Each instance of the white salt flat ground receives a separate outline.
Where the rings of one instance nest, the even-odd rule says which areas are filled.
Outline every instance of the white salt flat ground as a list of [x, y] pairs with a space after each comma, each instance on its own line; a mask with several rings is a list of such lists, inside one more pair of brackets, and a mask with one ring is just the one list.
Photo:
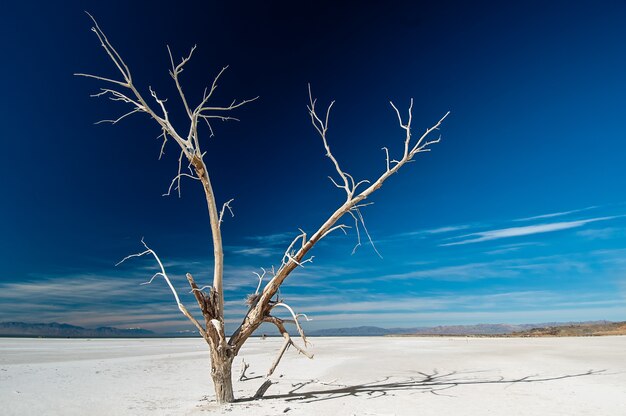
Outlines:
[[[309, 360], [289, 350], [272, 379], [276, 381], [263, 400], [241, 402], [221, 408], [210, 401], [213, 389], [209, 374], [208, 352], [201, 339], [98, 340], [0, 339], [0, 414], [5, 415], [234, 415], [421, 415], [567, 415], [626, 416], [626, 337], [598, 337], [593, 338], [535, 338], [531, 339], [473, 338], [312, 338], [315, 359]], [[238, 375], [242, 357], [251, 364], [247, 375], [258, 376], [268, 369], [281, 342], [278, 338], [264, 340], [252, 339], [243, 349], [235, 364], [234, 371]], [[235, 391], [238, 398], [250, 397], [264, 379], [257, 378], [243, 382], [235, 382]]]

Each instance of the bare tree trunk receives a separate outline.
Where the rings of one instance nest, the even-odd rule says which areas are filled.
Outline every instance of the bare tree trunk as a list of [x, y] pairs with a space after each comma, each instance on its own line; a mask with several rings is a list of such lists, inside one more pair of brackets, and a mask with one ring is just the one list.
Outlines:
[[223, 297], [223, 251], [220, 224], [221, 220], [216, 203], [209, 175], [203, 160], [199, 156], [195, 156], [189, 160], [196, 172], [197, 177], [201, 180], [205, 194], [209, 215], [212, 236], [213, 240], [214, 262], [214, 274], [213, 289], [218, 293], [217, 300], [218, 302], [217, 307], [220, 315], [219, 318], [223, 322], [224, 295]]
[[[329, 117], [334, 101], [328, 106], [325, 116], [319, 117], [315, 108], [317, 100], [313, 98], [309, 87], [309, 113], [313, 125], [321, 137], [327, 155], [336, 170], [335, 178], [329, 177], [333, 184], [346, 192], [346, 199], [310, 237], [303, 231], [293, 240], [285, 252], [277, 270], [263, 270], [263, 274], [256, 274], [260, 281], [243, 321], [227, 341], [225, 333], [223, 274], [224, 255], [220, 226], [226, 209], [230, 210], [230, 199], [219, 211], [199, 140], [198, 122], [204, 120], [212, 137], [213, 133], [210, 122], [214, 120], [238, 120], [227, 113], [257, 99], [234, 100], [228, 106], [215, 106], [209, 102], [226, 67], [215, 77], [211, 86], [204, 91], [202, 101], [194, 108], [190, 107], [179, 81], [184, 65], [190, 60], [195, 47], [176, 65], [168, 47], [172, 67], [170, 71], [190, 123], [187, 136], [178, 133], [170, 121], [164, 99], [160, 99], [152, 88], [147, 88], [155, 103], [150, 106], [133, 83], [129, 68], [111, 44], [94, 19], [90, 16], [95, 24], [92, 30], [121, 75], [122, 80], [81, 73], [75, 75], [96, 79], [106, 83], [111, 87], [102, 89], [92, 97], [107, 97], [112, 100], [130, 104], [131, 110], [117, 119], [100, 121], [114, 124], [135, 113], [146, 113], [157, 122], [162, 131], [161, 157], [168, 137], [172, 138], [180, 148], [178, 171], [165, 195], [170, 195], [173, 186], [180, 196], [181, 177], [201, 181], [206, 198], [213, 244], [214, 277], [208, 293], [203, 291], [207, 286], [199, 288], [189, 273], [187, 278], [206, 322], [203, 326], [183, 305], [157, 254], [141, 239], [146, 251], [128, 256], [121, 261], [150, 254], [156, 259], [160, 269], [146, 284], [160, 276], [166, 281], [174, 296], [179, 309], [194, 325], [209, 346], [211, 357], [211, 373], [218, 403], [233, 403], [232, 366], [233, 360], [247, 339], [265, 322], [275, 325], [286, 340], [267, 375], [272, 374], [287, 349], [291, 346], [306, 357], [313, 358], [306, 350], [307, 342], [304, 332], [298, 321], [300, 317], [308, 320], [305, 314], [298, 314], [278, 296], [280, 286], [293, 270], [311, 261], [313, 257], [305, 258], [317, 242], [336, 229], [345, 232], [349, 225], [336, 223], [347, 214], [353, 218], [357, 236], [357, 247], [361, 245], [361, 229], [374, 247], [365, 225], [360, 209], [370, 204], [364, 201], [405, 164], [412, 161], [418, 153], [430, 151], [430, 147], [441, 139], [427, 140], [428, 136], [440, 126], [447, 114], [415, 140], [411, 131], [413, 99], [410, 104], [406, 122], [394, 104], [390, 102], [397, 115], [400, 126], [406, 133], [403, 153], [396, 159], [392, 159], [388, 148], [384, 147], [386, 170], [375, 180], [356, 180], [343, 169], [332, 153], [327, 140]], [[304, 344], [304, 349], [295, 343], [285, 327], [285, 323], [294, 324]], [[289, 311], [292, 319], [283, 319], [271, 314], [275, 307], [283, 307]], [[261, 397], [272, 382], [267, 380], [254, 397]], [[185, 172], [183, 162], [186, 158], [189, 163], [190, 174]], [[266, 273], [270, 274], [270, 279], [261, 290]]]
[[225, 356], [214, 351], [211, 351], [211, 376], [214, 384], [216, 399], [219, 404], [234, 402], [234, 397], [232, 379], [232, 357]]

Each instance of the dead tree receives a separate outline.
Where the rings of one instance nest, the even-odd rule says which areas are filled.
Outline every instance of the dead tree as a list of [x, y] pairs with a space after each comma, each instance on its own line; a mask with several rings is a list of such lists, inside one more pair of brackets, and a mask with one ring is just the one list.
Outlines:
[[[180, 193], [181, 179], [186, 178], [199, 181], [204, 191], [212, 235], [214, 265], [212, 285], [199, 288], [191, 274], [187, 274], [188, 281], [204, 319], [204, 323], [199, 322], [182, 303], [157, 254], [142, 240], [145, 250], [122, 259], [147, 255], [153, 256], [160, 269], [146, 284], [158, 277], [163, 278], [173, 294], [179, 309], [193, 324], [209, 346], [211, 361], [211, 373], [218, 403], [226, 403], [234, 401], [232, 382], [232, 362], [244, 344], [264, 322], [275, 325], [283, 337], [284, 342], [268, 372], [268, 376], [272, 374], [286, 350], [291, 347], [309, 358], [313, 357], [306, 349], [308, 342], [299, 321], [307, 316], [294, 311], [290, 305], [274, 298], [282, 284], [292, 271], [313, 259], [309, 253], [316, 243], [334, 231], [346, 231], [350, 226], [339, 222], [346, 214], [354, 221], [357, 237], [357, 248], [361, 243], [361, 239], [367, 237], [371, 243], [360, 208], [370, 203], [365, 201], [390, 177], [419, 153], [430, 151], [430, 147], [441, 139], [428, 140], [431, 133], [437, 130], [448, 114], [418, 137], [413, 137], [411, 128], [413, 100], [404, 119], [394, 104], [390, 103], [405, 134], [403, 151], [397, 159], [392, 159], [389, 150], [385, 147], [385, 169], [377, 179], [357, 181], [343, 169], [331, 151], [327, 138], [332, 102], [322, 114], [318, 112], [310, 88], [308, 110], [313, 125], [321, 138], [325, 151], [335, 170], [334, 176], [329, 176], [331, 182], [345, 193], [345, 201], [310, 235], [303, 231], [293, 239], [285, 251], [279, 267], [257, 273], [258, 281], [256, 292], [248, 298], [249, 309], [239, 326], [229, 338], [226, 334], [224, 320], [223, 265], [223, 247], [220, 227], [226, 210], [230, 210], [231, 199], [218, 208], [212, 183], [201, 146], [199, 127], [203, 121], [207, 124], [209, 136], [213, 135], [211, 121], [238, 120], [228, 114], [257, 99], [234, 100], [228, 105], [212, 105], [213, 94], [226, 67], [219, 72], [210, 86], [205, 89], [201, 102], [194, 107], [187, 100], [180, 81], [180, 76], [195, 50], [195, 45], [186, 57], [176, 62], [168, 46], [171, 65], [170, 73], [189, 121], [185, 134], [173, 126], [168, 115], [165, 99], [159, 97], [152, 88], [148, 87], [149, 99], [134, 83], [130, 69], [102, 31], [93, 17], [89, 14], [94, 24], [91, 30], [96, 34], [104, 50], [119, 72], [118, 79], [80, 73], [74, 75], [91, 78], [104, 82], [106, 86], [92, 97], [105, 97], [128, 105], [130, 111], [115, 119], [101, 121], [115, 124], [134, 113], [146, 113], [159, 125], [163, 141], [160, 156], [168, 139], [173, 139], [180, 150], [177, 175], [172, 180], [166, 196], [174, 190]], [[294, 325], [304, 345], [295, 343], [285, 325]], [[278, 308], [288, 310], [290, 318], [284, 319], [275, 315]]]

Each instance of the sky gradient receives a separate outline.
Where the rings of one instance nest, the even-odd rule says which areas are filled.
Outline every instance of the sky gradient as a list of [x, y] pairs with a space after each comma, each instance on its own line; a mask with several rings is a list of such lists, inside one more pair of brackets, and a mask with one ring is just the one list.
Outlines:
[[451, 111], [441, 129], [442, 141], [393, 176], [371, 199], [375, 204], [364, 209], [365, 221], [382, 259], [365, 243], [352, 255], [357, 236], [336, 234], [316, 246], [314, 262], [292, 274], [280, 292], [287, 302], [312, 318], [308, 328], [374, 325], [383, 327], [626, 319], [626, 30], [626, 2], [472, 2], [356, 2], [299, 4], [295, 2], [180, 2], [175, 8], [124, 2], [67, 1], [61, 4], [8, 4], [0, 17], [0, 40], [5, 60], [0, 67], [2, 138], [0, 171], [5, 191], [0, 210], [0, 321], [63, 322], [87, 326], [142, 327], [159, 331], [191, 330], [162, 281], [141, 286], [155, 271], [155, 263], [146, 258], [114, 266], [124, 256], [141, 250], [142, 236], [159, 254], [188, 306], [194, 305], [183, 274], [191, 272], [200, 284], [209, 284], [212, 273], [210, 232], [202, 190], [196, 182], [183, 182], [182, 197], [163, 197], [176, 170], [178, 153], [170, 142], [161, 161], [158, 126], [145, 115], [132, 116], [114, 126], [93, 123], [128, 111], [121, 104], [88, 97], [104, 84], [72, 76], [76, 71], [116, 77], [115, 69], [99, 45], [84, 10], [91, 12], [131, 69], [136, 85], [145, 93], [151, 85], [167, 102], [175, 124], [186, 120], [168, 71], [167, 44], [178, 58], [199, 45], [181, 80], [192, 103], [224, 65], [230, 66], [221, 80], [215, 103], [260, 96], [259, 100], [236, 112], [241, 121], [214, 125], [216, 137], [205, 136], [204, 149], [219, 204], [233, 197], [235, 217], [223, 223], [227, 324], [236, 326], [246, 310], [242, 300], [257, 287], [253, 271], [279, 264], [284, 250], [300, 228], [313, 233], [345, 197], [327, 178], [335, 172], [307, 115], [307, 82], [322, 106], [335, 99], [328, 138], [335, 156], [356, 179], [374, 179], [385, 170], [384, 146], [399, 154], [404, 138], [389, 99], [404, 112], [414, 97], [413, 127], [418, 134]]

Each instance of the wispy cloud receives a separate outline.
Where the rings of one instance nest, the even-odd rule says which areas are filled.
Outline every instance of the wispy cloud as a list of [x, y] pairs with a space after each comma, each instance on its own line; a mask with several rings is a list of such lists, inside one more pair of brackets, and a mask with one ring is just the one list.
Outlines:
[[418, 279], [432, 279], [444, 281], [471, 281], [490, 278], [511, 278], [519, 275], [519, 271], [510, 267], [518, 264], [513, 261], [495, 261], [493, 262], [480, 262], [457, 265], [449, 265], [398, 273], [386, 274], [368, 277], [361, 277], [349, 279], [344, 279], [343, 283], [353, 284], [358, 283], [365, 283], [377, 281], [388, 281]]
[[[125, 327], [132, 326], [145, 326], [139, 324], [171, 319], [179, 314], [170, 292], [155, 281], [153, 285], [139, 286], [145, 280], [135, 276], [126, 279], [114, 278], [104, 275], [74, 275], [50, 278], [43, 280], [0, 283], [0, 316], [5, 320], [31, 321], [35, 319], [44, 322], [57, 321], [89, 326], [112, 325]], [[175, 285], [179, 279], [172, 278]]]
[[601, 217], [572, 221], [557, 222], [499, 229], [478, 232], [464, 235], [456, 238], [465, 238], [459, 241], [441, 244], [441, 246], [452, 246], [489, 241], [498, 239], [516, 237], [552, 232], [581, 227], [589, 223], [610, 220], [618, 217], [616, 216], [610, 216], [606, 217]]
[[600, 228], [584, 230], [577, 231], [577, 235], [590, 239], [595, 240], [604, 239], [608, 239], [613, 237], [619, 235], [620, 231], [624, 231], [616, 227], [606, 227], [604, 228]]
[[469, 224], [463, 224], [459, 225], [445, 226], [431, 229], [425, 229], [400, 233], [393, 235], [387, 239], [391, 240], [399, 240], [408, 238], [419, 237], [424, 237], [441, 234], [449, 233], [466, 229], [467, 229], [473, 226]]
[[230, 246], [225, 248], [226, 250], [233, 254], [241, 255], [245, 256], [268, 257], [278, 254], [277, 250], [271, 247], [244, 247]]
[[620, 302], [612, 305], [597, 307], [587, 307], [565, 306], [559, 307], [542, 305], [543, 307], [530, 310], [498, 310], [464, 311], [436, 311], [379, 313], [375, 312], [365, 313], [340, 313], [316, 316], [312, 322], [307, 324], [314, 324], [320, 327], [331, 327], [354, 326], [365, 322], [370, 325], [389, 327], [413, 327], [456, 324], [507, 323], [511, 324], [600, 320], [608, 319], [617, 321], [623, 319], [626, 309]]
[[309, 327], [352, 326], [366, 322], [372, 325], [413, 327], [455, 323], [460, 324], [495, 323], [537, 323], [555, 321], [578, 321], [602, 319], [620, 319], [626, 311], [623, 301], [619, 296], [569, 294], [558, 291], [533, 290], [467, 295], [457, 295], [450, 293], [429, 296], [399, 297], [392, 300], [380, 300], [370, 299], [358, 302], [347, 299], [341, 302], [333, 298], [325, 307], [321, 304], [303, 305], [299, 310], [308, 314], [313, 320], [305, 324]]
[[555, 218], [553, 217], [565, 216], [570, 214], [582, 212], [598, 208], [598, 206], [592, 206], [584, 208], [572, 210], [545, 214], [517, 219], [513, 221], [531, 221], [540, 219]]
[[267, 246], [272, 246], [290, 242], [292, 240], [300, 233], [296, 232], [283, 232], [281, 233], [276, 233], [264, 235], [250, 236], [245, 237], [246, 241], [247, 240], [258, 242], [263, 244]]
[[486, 251], [485, 250], [485, 254], [490, 255], [494, 255], [505, 254], [515, 252], [520, 250], [525, 247], [538, 246], [544, 245], [542, 243], [530, 242], [526, 242], [524, 243], [512, 244], [508, 244], [497, 246], [497, 248]]
[[[287, 300], [300, 312], [305, 313], [313, 320], [304, 324], [309, 328], [316, 328], [360, 325], [364, 323], [385, 326], [424, 326], [442, 324], [517, 322], [525, 323], [568, 320], [613, 319], [626, 310], [620, 297], [594, 294], [564, 293], [559, 291], [537, 290], [522, 290], [475, 294], [435, 293], [428, 296], [408, 294], [400, 296], [380, 296], [364, 295], [361, 301], [341, 294], [315, 295], [304, 297], [291, 297]], [[543, 311], [542, 315], [536, 311]]]
[[[164, 281], [158, 277], [149, 285], [140, 285], [152, 276], [153, 272], [145, 272], [141, 266], [134, 269], [96, 274], [80, 274], [44, 277], [40, 277], [36, 280], [0, 282], [0, 321], [16, 321], [63, 322], [90, 327], [101, 326], [136, 327], [160, 330], [168, 330], [175, 327], [184, 328], [189, 324], [179, 311], [173, 296]], [[239, 293], [244, 286], [254, 291], [256, 279], [247, 267], [230, 267], [225, 270], [227, 290], [232, 290], [234, 286]], [[182, 301], [192, 310], [195, 303], [184, 275], [169, 273], [170, 278]], [[243, 302], [243, 295], [236, 295], [229, 291], [228, 313], [234, 313], [239, 319], [245, 312], [246, 308]]]
[[[600, 292], [582, 294], [578, 292], [563, 293], [541, 289], [539, 285], [530, 285], [527, 290], [486, 293], [483, 285], [482, 294], [444, 292], [425, 294], [417, 289], [413, 292], [371, 292], [367, 283], [411, 279], [432, 279], [452, 281], [469, 281], [488, 278], [512, 278], [518, 288], [524, 287], [522, 281], [535, 282], [546, 276], [566, 276], [572, 281], [604, 271], [621, 283], [626, 259], [626, 248], [530, 258], [507, 259], [423, 268], [403, 273], [377, 275], [371, 270], [316, 265], [298, 270], [292, 284], [287, 284], [281, 294], [299, 312], [307, 313], [313, 320], [308, 327], [353, 326], [364, 323], [385, 326], [415, 326], [445, 323], [512, 321], [518, 317], [523, 322], [531, 322], [536, 311], [543, 311], [540, 321], [553, 320], [612, 319], [625, 311], [623, 292], [613, 290], [609, 280]], [[126, 277], [122, 278], [104, 274], [60, 276], [37, 280], [0, 283], [0, 320], [57, 321], [92, 327], [106, 325], [121, 327], [141, 327], [158, 331], [172, 331], [189, 328], [190, 324], [179, 312], [167, 287], [159, 280], [148, 286], [139, 286], [148, 276], [141, 270], [120, 270]], [[256, 282], [247, 266], [235, 266], [227, 269], [225, 281], [241, 288], [228, 293], [226, 304], [229, 331], [239, 324], [246, 310], [242, 296], [255, 288]], [[184, 275], [172, 275], [182, 300], [192, 311], [195, 300], [188, 291]], [[331, 285], [336, 280], [347, 289], [337, 290]]]
[[472, 226], [468, 224], [462, 224], [464, 225], [446, 226], [440, 227], [432, 229], [429, 229], [421, 231], [422, 233], [429, 234], [441, 234], [446, 233], [453, 232], [469, 228]]
[[498, 307], [525, 306], [531, 306], [541, 302], [552, 301], [556, 299], [556, 295], [545, 291], [521, 291], [517, 292], [506, 292], [490, 294], [469, 295], [440, 294], [429, 296], [391, 296], [382, 298], [378, 296], [374, 297], [370, 295], [363, 300], [358, 301], [340, 296], [325, 296], [321, 298], [314, 297], [314, 300], [304, 299], [298, 303], [298, 310], [308, 314], [351, 313], [376, 311], [380, 313], [389, 313], [402, 311], [411, 312], [456, 309], [472, 310]]
[[297, 232], [283, 232], [279, 233], [275, 233], [265, 235], [247, 236], [243, 238], [249, 242], [238, 245], [225, 246], [224, 249], [231, 254], [250, 257], [264, 257], [279, 256], [287, 246], [298, 234]]
[[527, 279], [532, 276], [543, 278], [558, 276], [567, 276], [571, 278], [585, 276], [589, 276], [599, 270], [603, 273], [623, 271], [626, 264], [626, 249], [621, 250], [605, 250], [544, 256], [509, 258], [498, 258], [488, 261], [459, 264], [446, 264], [435, 267], [425, 268], [421, 267], [407, 271], [386, 274], [370, 275], [342, 279], [343, 284], [363, 284], [375, 282], [386, 282], [424, 279], [451, 282], [471, 282], [488, 279], [515, 279], [522, 278]]

